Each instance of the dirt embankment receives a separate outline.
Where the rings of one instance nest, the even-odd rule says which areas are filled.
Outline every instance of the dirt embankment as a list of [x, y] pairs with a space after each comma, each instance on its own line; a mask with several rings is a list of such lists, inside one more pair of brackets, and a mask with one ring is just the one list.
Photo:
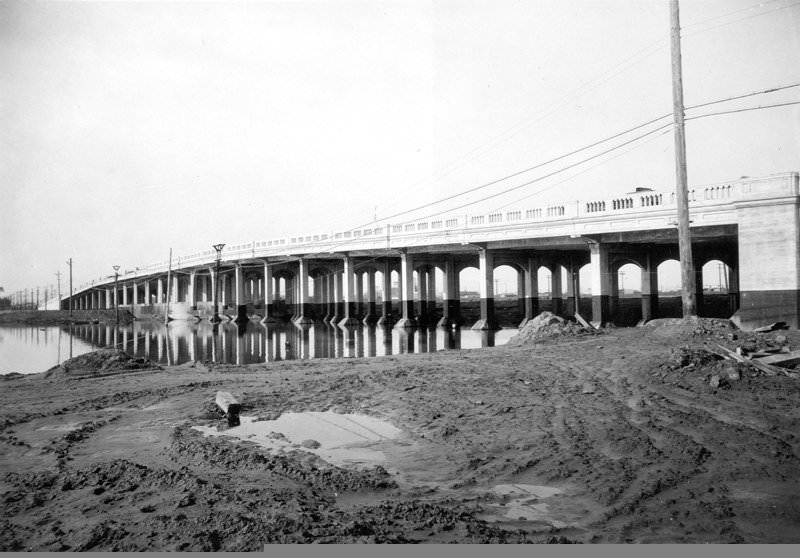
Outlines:
[[[261, 550], [264, 544], [284, 542], [491, 542], [798, 543], [800, 518], [800, 379], [766, 375], [752, 366], [721, 359], [718, 346], [746, 351], [800, 348], [800, 334], [796, 330], [747, 335], [718, 320], [605, 330], [600, 334], [577, 331], [531, 335], [516, 346], [363, 359], [291, 361], [242, 367], [196, 363], [153, 372], [78, 379], [62, 375], [23, 377], [5, 381], [0, 396], [0, 503], [0, 540], [5, 550]], [[274, 418], [293, 411], [356, 412], [386, 419], [404, 431], [402, 439], [380, 446], [387, 459], [379, 465], [335, 466], [298, 446], [279, 453], [222, 437], [204, 437], [193, 425], [225, 425], [213, 402], [217, 390], [229, 391], [242, 402], [242, 415]]]

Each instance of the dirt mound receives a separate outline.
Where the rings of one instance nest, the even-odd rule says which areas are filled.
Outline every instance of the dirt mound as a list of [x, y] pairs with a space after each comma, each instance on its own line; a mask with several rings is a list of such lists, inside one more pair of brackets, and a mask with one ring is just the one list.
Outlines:
[[575, 322], [565, 319], [547, 311], [545, 311], [526, 323], [515, 336], [508, 341], [508, 345], [512, 346], [519, 345], [523, 345], [544, 338], [563, 336], [570, 336], [597, 332], [592, 329], [588, 329]]
[[646, 323], [644, 327], [652, 329], [654, 334], [665, 337], [690, 339], [700, 337], [712, 337], [724, 340], [736, 340], [739, 330], [734, 323], [727, 319], [690, 317], [691, 318], [673, 318], [655, 319]]
[[70, 359], [52, 368], [45, 372], [45, 378], [69, 377], [69, 378], [102, 376], [138, 370], [160, 370], [164, 369], [146, 358], [134, 358], [124, 351], [117, 349], [102, 349]]

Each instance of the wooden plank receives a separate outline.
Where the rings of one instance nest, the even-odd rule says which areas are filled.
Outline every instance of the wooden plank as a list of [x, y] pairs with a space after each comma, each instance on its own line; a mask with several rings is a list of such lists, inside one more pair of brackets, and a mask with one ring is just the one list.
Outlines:
[[791, 367], [799, 363], [800, 363], [800, 351], [794, 351], [789, 353], [783, 353], [760, 357], [757, 360], [762, 363], [780, 366], [783, 367]]
[[582, 317], [581, 314], [576, 311], [574, 315], [576, 319], [583, 327], [594, 331], [595, 327]]

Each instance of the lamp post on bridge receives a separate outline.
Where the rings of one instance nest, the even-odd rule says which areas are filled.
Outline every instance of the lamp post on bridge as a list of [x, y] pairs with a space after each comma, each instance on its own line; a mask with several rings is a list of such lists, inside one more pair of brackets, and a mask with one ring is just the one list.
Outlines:
[[220, 322], [218, 311], [218, 295], [220, 276], [219, 278], [219, 273], [221, 258], [221, 252], [225, 245], [224, 243], [212, 245], [216, 252], [216, 264], [214, 288], [213, 298], [214, 314], [211, 322], [215, 324]]
[[112, 267], [115, 272], [115, 283], [114, 296], [115, 316], [116, 324], [119, 325], [118, 297], [118, 278], [119, 274], [118, 271], [120, 267], [119, 265], [113, 265]]

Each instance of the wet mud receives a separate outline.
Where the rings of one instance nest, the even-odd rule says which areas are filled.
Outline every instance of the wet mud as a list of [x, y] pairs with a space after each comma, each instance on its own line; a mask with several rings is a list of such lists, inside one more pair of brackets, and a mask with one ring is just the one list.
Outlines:
[[[541, 335], [528, 331], [523, 341], [503, 347], [362, 359], [291, 361], [244, 366], [204, 363], [102, 376], [42, 374], [6, 379], [0, 392], [0, 545], [3, 550], [259, 550], [270, 543], [527, 543], [799, 543], [800, 510], [800, 381], [786, 376], [765, 376], [755, 369], [722, 360], [712, 352], [718, 344], [733, 349], [751, 341], [757, 349], [778, 344], [800, 349], [800, 333], [793, 331], [747, 334], [715, 320], [588, 332], [551, 323]], [[271, 449], [230, 429], [214, 401], [217, 390], [231, 392], [241, 403], [241, 416], [266, 423], [294, 413], [350, 413], [386, 422], [403, 433], [360, 441], [359, 447], [375, 450], [371, 458], [332, 462], [322, 457], [327, 435], [264, 433], [284, 440]]]

